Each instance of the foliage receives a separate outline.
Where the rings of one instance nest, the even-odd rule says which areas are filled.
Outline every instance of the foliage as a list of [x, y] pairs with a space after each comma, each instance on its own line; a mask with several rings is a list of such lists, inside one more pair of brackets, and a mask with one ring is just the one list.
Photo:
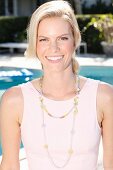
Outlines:
[[89, 22], [86, 28], [86, 29], [91, 26], [93, 25], [98, 31], [99, 29], [100, 34], [100, 38], [101, 36], [103, 40], [109, 43], [113, 43], [113, 15], [109, 15], [111, 14], [107, 15], [102, 15], [97, 17], [93, 17], [91, 20], [91, 22]]
[[10, 41], [8, 42], [22, 41], [27, 38], [26, 37], [25, 31], [28, 23], [28, 17], [21, 17], [7, 16], [9, 17], [3, 16], [5, 17], [0, 17], [0, 43], [6, 42]]
[[94, 18], [94, 15], [79, 15], [78, 14], [77, 19], [80, 29], [82, 37], [82, 41], [85, 41], [87, 44], [88, 49], [88, 53], [100, 53], [104, 52], [102, 50], [101, 44], [102, 38], [100, 35], [100, 31], [98, 30], [92, 25], [89, 27], [86, 26], [91, 22], [92, 18]]
[[[102, 53], [101, 41], [104, 39], [103, 35], [100, 29], [97, 29], [97, 28], [94, 23], [94, 21], [96, 22], [99, 18], [103, 18], [103, 15], [76, 15], [77, 19], [80, 29], [82, 37], [82, 40], [86, 42], [87, 43], [88, 51], [88, 52], [93, 53]], [[26, 29], [28, 24], [29, 18], [30, 17], [13, 17], [9, 16], [11, 17], [0, 17], [0, 43], [5, 42], [21, 42], [26, 40]]]

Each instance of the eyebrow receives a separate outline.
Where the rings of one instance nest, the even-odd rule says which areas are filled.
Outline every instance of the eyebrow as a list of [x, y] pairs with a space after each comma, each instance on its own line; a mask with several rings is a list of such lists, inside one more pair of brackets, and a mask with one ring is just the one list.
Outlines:
[[[57, 37], [68, 36], [71, 34], [68, 33], [64, 33], [66, 34], [62, 34]], [[49, 37], [41, 35], [37, 36], [40, 38], [49, 38]]]

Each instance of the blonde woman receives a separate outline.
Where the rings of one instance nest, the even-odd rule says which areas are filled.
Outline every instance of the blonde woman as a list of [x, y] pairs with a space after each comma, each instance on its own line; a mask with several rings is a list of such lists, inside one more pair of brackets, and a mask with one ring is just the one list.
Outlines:
[[101, 136], [103, 140], [103, 164], [104, 170], [113, 170], [113, 88], [108, 84], [95, 80], [79, 76], [78, 71], [79, 66], [75, 58], [75, 52], [80, 43], [81, 37], [77, 22], [73, 11], [70, 5], [64, 1], [51, 1], [40, 6], [33, 14], [31, 18], [28, 30], [28, 47], [25, 54], [29, 57], [38, 57], [42, 65], [44, 74], [43, 77], [9, 89], [4, 94], [2, 98], [0, 112], [0, 117], [1, 131], [3, 155], [0, 170], [20, 170], [19, 163], [19, 149], [21, 138], [26, 152], [28, 162], [29, 170], [54, 170], [58, 169], [65, 170], [97, 170], [97, 162], [99, 145]]

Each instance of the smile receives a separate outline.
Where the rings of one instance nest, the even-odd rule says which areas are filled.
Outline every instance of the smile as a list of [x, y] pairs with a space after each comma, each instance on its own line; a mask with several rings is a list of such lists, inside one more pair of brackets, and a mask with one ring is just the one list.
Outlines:
[[49, 57], [51, 56], [46, 56], [47, 59], [51, 61], [58, 61], [64, 58], [62, 57], [64, 56], [53, 56]]

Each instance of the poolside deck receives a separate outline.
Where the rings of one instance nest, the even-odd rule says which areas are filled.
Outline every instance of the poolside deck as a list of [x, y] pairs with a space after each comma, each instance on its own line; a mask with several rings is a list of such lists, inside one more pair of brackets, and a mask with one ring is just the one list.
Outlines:
[[[33, 68], [40, 69], [41, 67], [39, 60], [35, 58], [36, 59], [31, 58], [27, 58], [22, 55], [24, 54], [0, 54], [0, 66], [13, 66], [20, 67]], [[76, 58], [78, 61], [80, 65], [98, 65], [109, 66], [113, 66], [113, 58], [106, 58], [105, 55], [101, 55], [89, 54], [79, 54]]]
[[[32, 68], [39, 69], [41, 68], [40, 61], [39, 63], [38, 59], [28, 59], [23, 56], [23, 54], [12, 54], [14, 55], [7, 54], [3, 54], [1, 55], [0, 56], [0, 66], [4, 66], [21, 67]], [[105, 55], [100, 55], [88, 54], [84, 54], [86, 55], [81, 55], [77, 56], [77, 59], [80, 65], [98, 65], [109, 66], [113, 66], [113, 58], [106, 58]], [[27, 162], [25, 153], [24, 149], [21, 149], [20, 154], [20, 164], [21, 170], [28, 170]], [[101, 143], [100, 147], [98, 163], [98, 170], [102, 170], [103, 169], [102, 166], [102, 145]]]

